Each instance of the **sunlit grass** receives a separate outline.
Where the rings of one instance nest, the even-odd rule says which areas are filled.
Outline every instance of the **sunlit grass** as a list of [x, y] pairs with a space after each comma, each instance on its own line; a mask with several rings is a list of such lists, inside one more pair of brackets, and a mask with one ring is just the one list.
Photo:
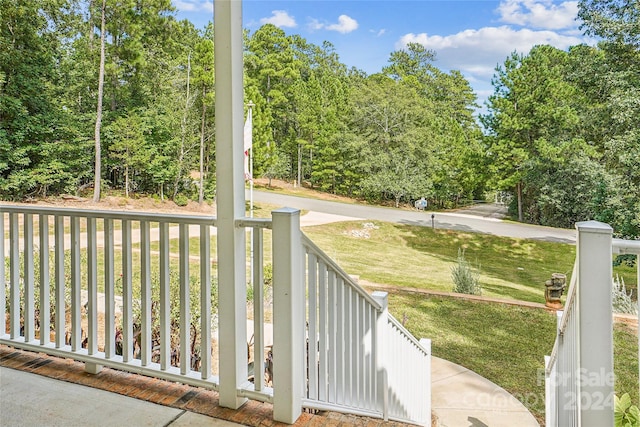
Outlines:
[[[451, 291], [453, 284], [451, 278], [451, 268], [456, 261], [458, 249], [462, 248], [468, 261], [480, 270], [480, 279], [483, 289], [483, 295], [544, 303], [544, 282], [550, 279], [552, 273], [563, 273], [570, 277], [575, 259], [575, 245], [541, 241], [500, 237], [486, 234], [470, 233], [380, 222], [373, 222], [376, 228], [364, 228], [365, 221], [353, 221], [308, 227], [305, 231], [327, 254], [335, 259], [349, 274], [358, 275], [361, 279], [376, 283], [441, 291]], [[615, 268], [615, 272], [621, 274], [630, 288], [634, 288], [637, 280], [634, 268], [622, 266]]]
[[[390, 310], [397, 319], [406, 319], [405, 325], [417, 338], [431, 338], [433, 355], [466, 367], [504, 388], [522, 402], [539, 421], [544, 421], [544, 356], [551, 354], [556, 334], [556, 315], [543, 310], [492, 303], [475, 302], [445, 297], [431, 297], [409, 292], [391, 292], [389, 304]], [[615, 386], [617, 394], [630, 393], [634, 402], [638, 402], [638, 354], [637, 337], [625, 325], [614, 325], [614, 353], [616, 381]]]

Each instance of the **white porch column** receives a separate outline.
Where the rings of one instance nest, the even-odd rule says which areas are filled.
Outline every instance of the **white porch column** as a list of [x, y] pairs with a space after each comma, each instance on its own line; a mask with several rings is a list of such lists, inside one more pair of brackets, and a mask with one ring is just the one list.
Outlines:
[[273, 308], [274, 316], [273, 337], [274, 343], [273, 347], [274, 369], [273, 381], [274, 391], [273, 416], [275, 421], [293, 424], [301, 414], [304, 367], [303, 363], [305, 342], [303, 326], [304, 320], [304, 284], [302, 251], [299, 209], [283, 208], [272, 212], [273, 226], [272, 230], [273, 262]]
[[577, 251], [579, 269], [578, 274], [579, 286], [577, 290], [579, 323], [579, 349], [580, 371], [577, 378], [580, 382], [580, 396], [576, 396], [576, 402], [580, 402], [580, 419], [582, 427], [605, 427], [614, 425], [614, 416], [613, 338], [612, 301], [612, 229], [609, 225], [595, 221], [577, 222], [576, 227], [578, 232]]
[[247, 381], [246, 290], [246, 248], [244, 228], [236, 228], [235, 221], [245, 216], [245, 203], [243, 165], [243, 67], [242, 1], [238, 0], [215, 0], [214, 11], [216, 120], [217, 221], [218, 231], [219, 337], [220, 406], [238, 409], [247, 400], [236, 395], [240, 385]]

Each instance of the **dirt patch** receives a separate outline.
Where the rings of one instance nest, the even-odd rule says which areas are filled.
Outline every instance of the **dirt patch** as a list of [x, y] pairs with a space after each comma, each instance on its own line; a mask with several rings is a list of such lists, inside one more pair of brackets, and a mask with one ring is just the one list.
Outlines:
[[[64, 196], [51, 197], [40, 199], [30, 199], [27, 204], [31, 205], [57, 207], [81, 209], [111, 210], [124, 211], [164, 212], [165, 213], [180, 213], [187, 214], [191, 213], [204, 214], [215, 214], [216, 209], [215, 203], [209, 202], [205, 202], [201, 205], [197, 202], [193, 201], [189, 201], [187, 205], [183, 207], [176, 204], [172, 201], [167, 199], [163, 201], [152, 197], [126, 197], [115, 195], [107, 195], [101, 198], [100, 202], [94, 202], [90, 197]], [[26, 204], [22, 203], [1, 202], [4, 204]]]

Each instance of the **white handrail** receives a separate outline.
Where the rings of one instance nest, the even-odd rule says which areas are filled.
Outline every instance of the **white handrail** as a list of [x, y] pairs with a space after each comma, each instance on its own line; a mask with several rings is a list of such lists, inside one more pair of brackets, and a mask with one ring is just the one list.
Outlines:
[[315, 244], [303, 234], [303, 245], [307, 253], [307, 329], [309, 338], [307, 354], [307, 391], [304, 402], [307, 407], [320, 410], [327, 409], [378, 417], [397, 421], [431, 425], [431, 402], [430, 341], [427, 348], [408, 331], [387, 310], [387, 293], [376, 292], [372, 297]]
[[633, 254], [640, 255], [640, 240], [631, 240], [617, 239], [613, 239], [612, 243], [613, 253], [616, 254]]
[[[0, 275], [2, 295], [8, 286], [11, 294], [10, 307], [1, 306], [3, 317], [8, 307], [10, 318], [9, 334], [3, 327], [0, 331], [0, 342], [20, 348], [73, 358], [85, 362], [86, 372], [97, 373], [102, 365], [217, 390], [218, 378], [211, 373], [211, 347], [209, 339], [200, 339], [201, 345], [193, 349], [200, 354], [200, 360], [194, 360], [191, 353], [192, 327], [199, 328], [190, 320], [189, 303], [193, 296], [201, 320], [198, 333], [210, 337], [211, 298], [210, 249], [210, 227], [215, 225], [215, 217], [152, 213], [128, 212], [8, 205], [2, 204], [0, 210], [4, 246], [5, 214], [9, 217], [9, 251], [0, 250], [0, 263], [4, 267], [7, 258], [11, 273], [8, 282], [4, 274]], [[169, 343], [170, 316], [169, 275], [176, 267], [170, 265], [169, 224], [178, 224], [181, 321], [181, 326], [177, 332], [182, 345], [180, 369], [168, 360], [177, 356], [171, 354]], [[188, 226], [196, 226], [200, 234], [199, 269], [200, 293], [190, 296]], [[132, 223], [139, 223], [140, 249], [135, 252], [141, 263], [133, 263]], [[152, 304], [160, 306], [158, 317], [160, 346], [154, 348], [158, 338], [152, 336]], [[152, 222], [158, 225], [159, 251], [152, 254], [150, 247], [150, 226]], [[40, 338], [35, 339], [35, 303], [45, 304], [41, 309]], [[104, 260], [100, 281], [104, 286], [102, 309], [98, 307], [98, 266]], [[151, 280], [160, 282], [160, 295], [151, 303]], [[98, 310], [102, 310], [105, 317], [104, 336], [98, 336]], [[114, 276], [114, 258], [120, 254], [122, 259], [122, 276]], [[134, 330], [133, 307], [140, 306], [139, 330]], [[151, 273], [151, 256], [159, 258], [159, 272]], [[49, 306], [55, 302], [55, 319], [49, 323]], [[114, 283], [122, 281], [122, 293], [117, 296], [114, 291]], [[40, 263], [39, 280], [34, 280], [35, 260]], [[121, 299], [122, 315], [117, 315], [115, 298]], [[49, 342], [49, 324], [55, 335], [55, 342]], [[114, 243], [114, 234], [118, 234], [121, 242], [120, 248]], [[122, 223], [121, 230], [114, 230], [114, 220]], [[96, 221], [105, 226], [103, 231], [97, 232]], [[98, 349], [98, 338], [103, 338], [104, 348]], [[24, 282], [24, 297], [17, 291]], [[37, 239], [34, 234], [36, 220], [39, 225]], [[53, 219], [54, 229], [49, 229], [49, 219]], [[122, 324], [114, 322], [116, 315], [121, 319]], [[133, 276], [140, 276], [140, 281], [133, 282]], [[65, 318], [66, 308], [70, 314], [70, 320]], [[35, 300], [36, 292], [40, 293], [40, 300]], [[65, 223], [70, 224], [70, 230], [65, 230]], [[132, 292], [138, 288], [140, 296]]]

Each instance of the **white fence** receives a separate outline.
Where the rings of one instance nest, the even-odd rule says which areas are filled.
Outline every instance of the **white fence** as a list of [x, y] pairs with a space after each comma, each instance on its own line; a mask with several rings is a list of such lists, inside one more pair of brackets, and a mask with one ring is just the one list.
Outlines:
[[[556, 341], [550, 356], [545, 357], [546, 417], [546, 427], [584, 426], [605, 427], [614, 425], [613, 325], [612, 300], [612, 253], [626, 253], [640, 255], [640, 241], [612, 239], [612, 228], [606, 224], [590, 221], [575, 224], [578, 232], [576, 261], [567, 296], [564, 310], [557, 313], [558, 324]], [[640, 266], [637, 261], [638, 279], [640, 284]]]
[[[121, 212], [1, 205], [0, 228], [4, 234], [0, 241], [0, 313], [9, 317], [8, 328], [0, 331], [0, 343], [82, 361], [88, 372], [97, 373], [104, 366], [216, 390], [221, 388], [218, 364], [215, 336], [225, 333], [225, 318], [216, 318], [218, 291], [216, 272], [216, 218], [205, 216]], [[417, 342], [387, 311], [386, 293], [368, 294], [299, 231], [299, 211], [284, 209], [273, 212], [273, 220], [244, 218], [236, 226], [252, 229], [250, 270], [253, 284], [252, 338], [247, 345], [247, 369], [239, 373], [247, 379], [237, 389], [237, 396], [273, 403], [275, 419], [295, 421], [302, 407], [331, 410], [427, 425], [431, 422], [430, 385], [430, 341]], [[273, 269], [272, 301], [264, 295], [265, 272], [269, 263]], [[267, 332], [273, 321], [273, 341]], [[270, 251], [265, 240], [272, 239]]]

